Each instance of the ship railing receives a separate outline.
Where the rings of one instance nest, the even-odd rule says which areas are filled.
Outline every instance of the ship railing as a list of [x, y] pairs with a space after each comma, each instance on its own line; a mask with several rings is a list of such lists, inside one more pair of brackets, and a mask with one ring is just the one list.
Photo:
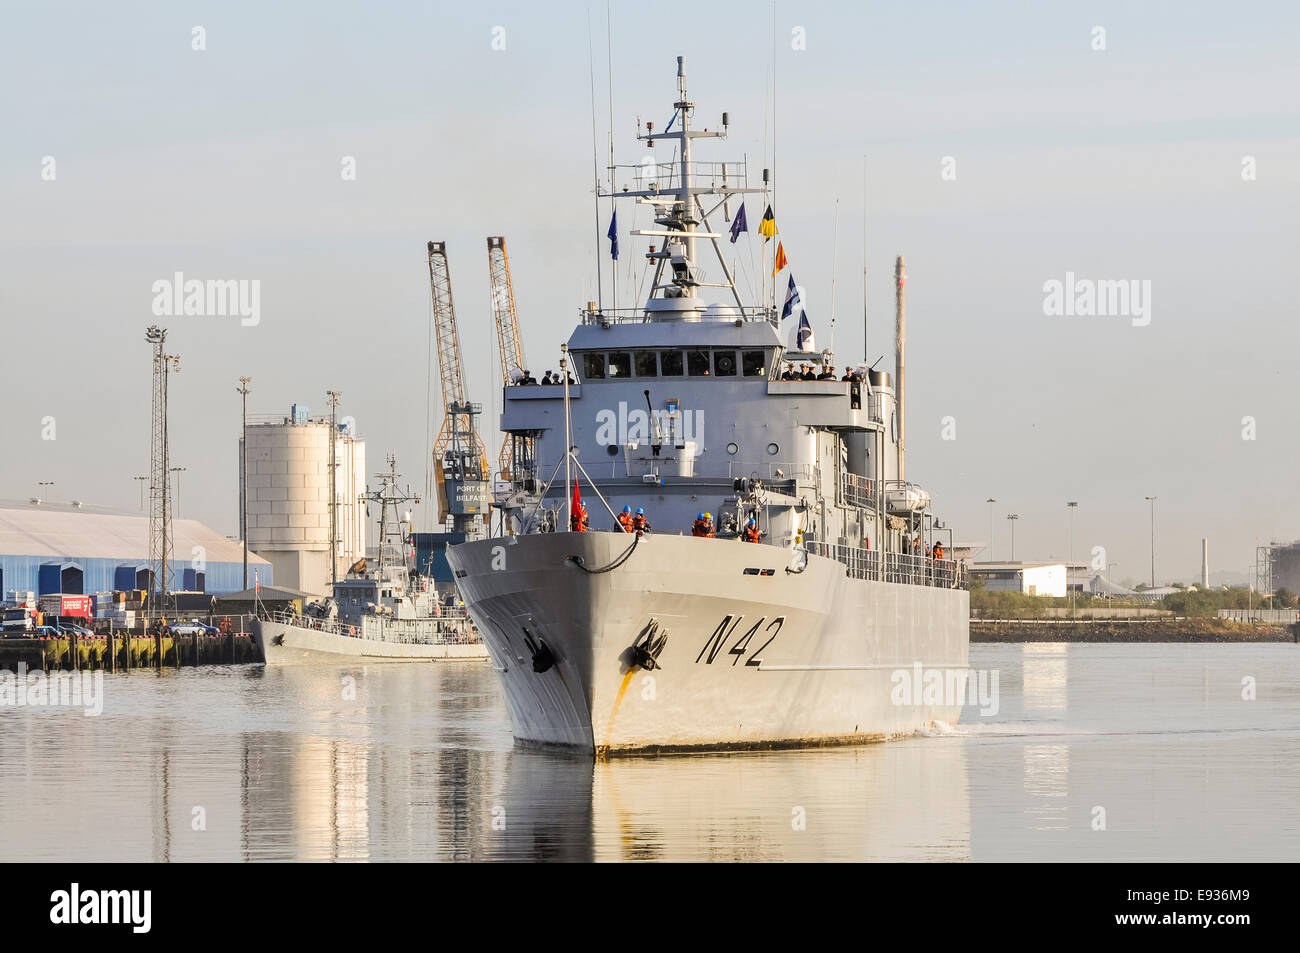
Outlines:
[[300, 615], [290, 610], [263, 610], [258, 611], [258, 617], [270, 622], [291, 625], [331, 634], [346, 635], [353, 635], [357, 634], [354, 626], [349, 626], [336, 620], [327, 619], [306, 615]]
[[404, 631], [398, 632], [389, 631], [387, 626], [382, 632], [383, 641], [410, 644], [476, 644], [482, 641], [469, 623], [467, 616], [453, 617], [444, 616], [420, 620], [415, 632]]
[[964, 584], [959, 564], [952, 560], [941, 560], [908, 554], [888, 552], [884, 553], [859, 547], [813, 541], [807, 541], [804, 545], [809, 553], [836, 560], [845, 566], [849, 578], [942, 588], [958, 588]]
[[[583, 324], [605, 326], [619, 324], [636, 324], [653, 323], [660, 319], [652, 314], [648, 314], [644, 307], [635, 308], [599, 308], [592, 310], [584, 308], [579, 310], [579, 315]], [[739, 309], [729, 306], [725, 316], [727, 321], [733, 321], [737, 311], [748, 321], [771, 321], [775, 312], [769, 308], [747, 306]]]
[[768, 462], [757, 464], [733, 460], [728, 463], [728, 479], [759, 476], [767, 486], [768, 491], [782, 493], [784, 489], [778, 488], [777, 484], [805, 482], [817, 482], [819, 472], [816, 464], [803, 464]]
[[[641, 163], [619, 163], [614, 166], [615, 171], [630, 178], [632, 186], [638, 191], [656, 190], [663, 193], [672, 193], [679, 189], [683, 163], [679, 161], [671, 162], [646, 161]], [[707, 184], [717, 189], [730, 188], [741, 189], [748, 188], [747, 164], [742, 161], [691, 160], [686, 166], [693, 183], [698, 188]]]
[[875, 481], [851, 472], [843, 472], [841, 476], [840, 486], [841, 492], [840, 503], [867, 509], [874, 509], [876, 504]]
[[[377, 619], [371, 621], [371, 626], [378, 626], [381, 641], [417, 644], [472, 644], [481, 641], [470, 625], [468, 613], [460, 606], [445, 610], [443, 615], [420, 620], [414, 632], [399, 632]], [[363, 637], [365, 626], [339, 621], [298, 614], [288, 610], [263, 611], [258, 614], [265, 621], [284, 624], [347, 637]]]

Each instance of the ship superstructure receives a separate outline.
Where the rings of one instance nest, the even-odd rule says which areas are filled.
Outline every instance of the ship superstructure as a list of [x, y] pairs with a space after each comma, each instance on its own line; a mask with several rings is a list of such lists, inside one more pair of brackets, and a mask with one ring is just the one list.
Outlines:
[[[889, 374], [868, 370], [857, 380], [781, 380], [786, 361], [828, 366], [833, 355], [786, 349], [774, 305], [745, 305], [720, 244], [728, 235], [710, 228], [724, 206], [756, 193], [744, 164], [696, 161], [694, 140], [726, 137], [726, 114], [720, 131], [696, 130], [681, 57], [672, 119], [663, 132], [646, 127], [640, 139], [672, 145], [672, 164], [635, 164], [637, 188], [611, 189], [612, 196], [653, 208], [655, 226], [630, 233], [646, 239], [653, 278], [645, 305], [628, 311], [588, 304], [566, 346], [560, 384], [505, 387], [501, 427], [507, 438], [527, 438], [534, 452], [531, 473], [516, 465], [512, 490], [497, 497], [512, 535], [450, 547], [447, 554], [463, 596], [497, 662], [519, 740], [618, 752], [624, 750], [824, 743], [874, 739], [909, 732], [933, 720], [955, 721], [961, 702], [897, 704], [896, 672], [916, 666], [965, 672], [968, 602], [952, 561], [926, 555], [936, 534], [928, 494], [901, 479], [899, 411]], [[652, 532], [629, 535], [616, 518], [624, 506], [645, 511]], [[711, 245], [723, 280], [710, 283], [696, 256]], [[576, 495], [590, 516], [590, 532], [568, 532]], [[692, 536], [697, 516], [712, 515], [713, 536]], [[741, 541], [756, 527], [759, 543]]]

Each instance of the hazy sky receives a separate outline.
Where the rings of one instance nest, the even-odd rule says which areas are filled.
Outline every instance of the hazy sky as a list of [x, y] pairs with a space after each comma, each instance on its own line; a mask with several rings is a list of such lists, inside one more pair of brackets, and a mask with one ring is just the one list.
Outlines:
[[[1064, 557], [1068, 500], [1078, 500], [1073, 554], [1104, 546], [1118, 578], [1145, 579], [1150, 558], [1147, 495], [1157, 494], [1157, 574], [1163, 580], [1198, 575], [1201, 536], [1210, 538], [1212, 569], [1244, 574], [1258, 540], [1299, 537], [1296, 265], [1300, 219], [1300, 9], [1286, 3], [778, 3], [775, 11], [777, 224], [822, 346], [829, 345], [834, 205], [840, 200], [836, 348], [840, 361], [862, 357], [863, 155], [868, 155], [868, 359], [892, 365], [892, 260], [902, 252], [909, 268], [908, 476], [926, 485], [960, 540], [986, 541], [994, 496], [997, 558], [1011, 555], [1006, 513], [1017, 512], [1016, 557]], [[473, 398], [498, 409], [484, 236], [507, 235], [526, 351], [536, 373], [553, 366], [583, 302], [595, 296], [588, 21], [594, 36], [599, 144], [605, 150], [608, 121], [604, 4], [4, 3], [0, 48], [0, 287], [6, 408], [0, 498], [43, 496], [138, 508], [136, 475], [148, 472], [151, 285], [174, 275], [261, 281], [260, 323], [219, 316], [161, 319], [183, 367], [172, 384], [172, 462], [184, 467], [180, 511], [228, 534], [237, 531], [238, 376], [251, 376], [250, 413], [284, 413], [295, 400], [323, 412], [325, 389], [338, 389], [367, 441], [372, 472], [391, 450], [414, 485], [423, 485], [429, 295], [425, 241], [446, 240]], [[770, 123], [773, 10], [768, 3], [616, 3], [612, 18], [613, 108], [619, 161], [639, 161], [635, 119], [669, 120], [680, 53], [701, 127], [731, 112], [731, 140], [701, 147], [698, 158], [762, 160]], [[1150, 281], [1150, 320], [1045, 315], [1044, 283], [1070, 273], [1089, 279]], [[639, 267], [642, 241], [623, 235], [623, 266]], [[340, 175], [343, 156], [356, 157], [355, 182]]]

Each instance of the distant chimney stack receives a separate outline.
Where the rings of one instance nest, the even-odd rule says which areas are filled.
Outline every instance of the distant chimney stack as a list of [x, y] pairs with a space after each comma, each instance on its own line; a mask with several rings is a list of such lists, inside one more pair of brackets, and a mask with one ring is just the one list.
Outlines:
[[901, 255], [896, 258], [895, 277], [896, 293], [896, 403], [898, 426], [897, 438], [898, 442], [898, 480], [905, 481], [905, 359], [906, 325], [905, 294], [906, 275], [904, 259]]
[[1203, 589], [1209, 589], [1208, 538], [1202, 538], [1202, 557], [1201, 584]]

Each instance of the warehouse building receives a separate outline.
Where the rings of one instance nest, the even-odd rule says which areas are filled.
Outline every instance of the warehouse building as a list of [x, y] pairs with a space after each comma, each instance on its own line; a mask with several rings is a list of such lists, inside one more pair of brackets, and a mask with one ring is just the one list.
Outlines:
[[355, 433], [350, 418], [343, 418], [334, 424], [333, 500], [330, 489], [331, 418], [312, 418], [304, 405], [292, 405], [289, 415], [249, 417], [247, 429], [247, 529], [249, 546], [275, 565], [277, 582], [282, 586], [317, 595], [330, 594], [331, 501], [335, 510], [336, 553], [333, 572], [342, 578], [349, 566], [365, 556], [365, 444]]
[[1061, 563], [987, 562], [972, 564], [968, 570], [969, 576], [983, 578], [987, 590], [1017, 592], [1029, 595], [1063, 597], [1067, 594], [1066, 583], [1067, 576], [1066, 565]]
[[[0, 502], [0, 593], [19, 592], [85, 594], [114, 590], [153, 589], [149, 584], [149, 517], [141, 514], [126, 514], [107, 508], [78, 504]], [[173, 520], [173, 570], [169, 589], [206, 592], [218, 595], [243, 590], [243, 546], [196, 520]], [[249, 552], [249, 578], [265, 585], [273, 584], [273, 568], [267, 560]]]

